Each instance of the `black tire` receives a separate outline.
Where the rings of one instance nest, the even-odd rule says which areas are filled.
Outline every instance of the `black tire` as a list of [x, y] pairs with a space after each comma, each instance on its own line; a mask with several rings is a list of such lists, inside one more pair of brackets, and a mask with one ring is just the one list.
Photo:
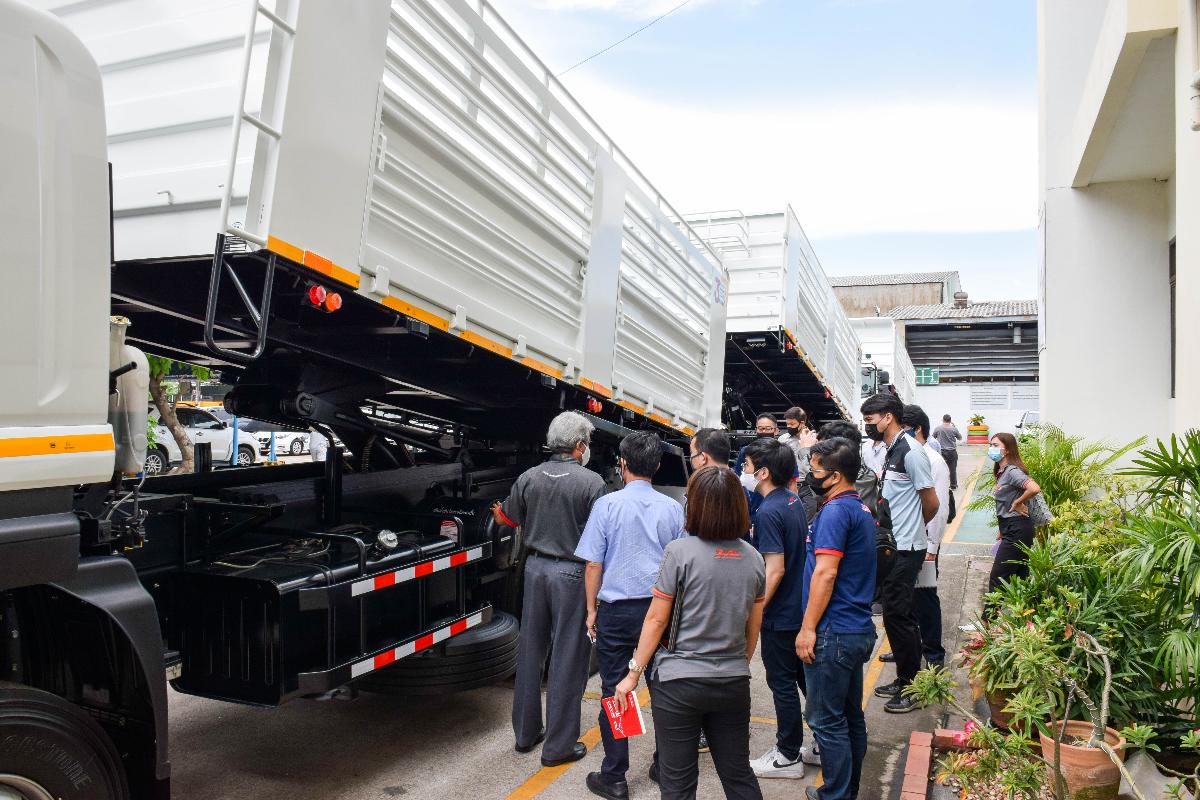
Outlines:
[[289, 451], [292, 456], [297, 456], [302, 454], [304, 447], [304, 441], [299, 437], [295, 437], [289, 445]]
[[505, 680], [515, 672], [519, 626], [516, 617], [496, 610], [490, 622], [451, 639], [441, 647], [420, 655], [410, 657], [364, 677], [354, 684], [362, 691], [409, 696], [437, 695], [477, 688]]
[[128, 800], [129, 794], [125, 773], [117, 751], [107, 734], [86, 712], [53, 694], [8, 683], [0, 683], [0, 789], [16, 790], [17, 796], [40, 800], [45, 797], [61, 800]]
[[255, 449], [248, 445], [239, 445], [238, 449], [237, 466], [252, 466], [255, 462]]
[[164, 474], [169, 470], [169, 455], [165, 448], [160, 445], [153, 446], [148, 449], [144, 466], [145, 475], [154, 476]]

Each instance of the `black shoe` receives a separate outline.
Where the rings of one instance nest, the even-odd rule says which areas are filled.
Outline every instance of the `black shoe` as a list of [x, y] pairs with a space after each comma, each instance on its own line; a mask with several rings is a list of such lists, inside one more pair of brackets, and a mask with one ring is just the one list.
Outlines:
[[877, 686], [874, 690], [875, 696], [883, 698], [889, 698], [897, 695], [906, 684], [902, 683], [898, 678], [889, 684]]
[[595, 795], [612, 800], [628, 800], [629, 794], [626, 780], [612, 780], [606, 777], [600, 772], [592, 772], [587, 775], [586, 782], [587, 788]]
[[659, 771], [657, 762], [653, 762], [648, 771], [648, 776], [652, 782], [659, 785]]
[[543, 742], [547, 735], [546, 728], [543, 726], [533, 741], [533, 742], [526, 746], [518, 744], [513, 747], [519, 753], [529, 753], [534, 749], [542, 742]]
[[882, 654], [878, 658], [878, 660], [883, 663], [895, 663], [895, 654], [889, 651], [889, 652]]
[[944, 660], [940, 659], [930, 660], [926, 659], [926, 667], [930, 669], [937, 669], [939, 670], [944, 669], [945, 665]]
[[915, 698], [907, 696], [899, 692], [887, 702], [884, 707], [885, 712], [896, 714], [907, 713], [918, 709], [922, 707], [920, 701]]
[[587, 755], [587, 747], [581, 742], [576, 742], [571, 752], [567, 755], [561, 758], [549, 759], [542, 756], [541, 763], [546, 767], [554, 767], [580, 760]]
[[698, 753], [705, 753], [710, 752], [710, 747], [704, 732], [702, 730], [698, 742]]
[[820, 796], [818, 788], [810, 786], [805, 787], [805, 794], [806, 800], [820, 800]]

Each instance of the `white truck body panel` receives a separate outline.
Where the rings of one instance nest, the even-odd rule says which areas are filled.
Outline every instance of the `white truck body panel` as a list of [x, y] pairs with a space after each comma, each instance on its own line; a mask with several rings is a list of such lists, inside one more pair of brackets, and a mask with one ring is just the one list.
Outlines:
[[904, 403], [914, 403], [916, 396], [916, 382], [915, 370], [905, 348], [902, 329], [893, 319], [877, 317], [851, 318], [849, 322], [856, 332], [862, 346], [862, 356], [864, 363], [873, 362], [879, 369], [889, 371], [890, 382], [896, 389]]
[[0, 131], [0, 150], [6, 163], [0, 185], [0, 223], [5, 251], [2, 272], [7, 305], [0, 317], [0, 363], [4, 392], [0, 408], [0, 491], [69, 485], [109, 479], [114, 467], [114, 442], [108, 419], [108, 304], [91, 301], [109, 294], [109, 249], [103, 107], [100, 78], [93, 58], [58, 20], [21, 4], [0, 0], [5, 24], [0, 27], [0, 105], [8, 112]]
[[113, 0], [98, 6], [41, 0], [56, 9], [100, 58], [109, 91], [118, 259], [208, 252], [223, 227], [340, 282], [379, 302], [561, 380], [568, 380], [684, 432], [719, 421], [727, 277], [715, 252], [694, 240], [679, 216], [487, 3], [462, 0], [280, 0], [270, 7], [283, 23], [276, 25], [246, 0]]
[[859, 343], [793, 210], [789, 207], [782, 212], [751, 215], [728, 211], [691, 214], [687, 217], [694, 231], [720, 254], [730, 277], [729, 303], [726, 324], [730, 332], [752, 332], [784, 329], [793, 341], [798, 352], [848, 417], [856, 415], [858, 406]]

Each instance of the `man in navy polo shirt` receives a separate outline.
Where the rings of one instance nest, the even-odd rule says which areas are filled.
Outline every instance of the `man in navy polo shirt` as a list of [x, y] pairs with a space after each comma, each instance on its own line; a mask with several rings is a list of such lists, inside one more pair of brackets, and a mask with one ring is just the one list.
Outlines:
[[777, 725], [776, 745], [768, 752], [750, 764], [760, 778], [803, 778], [805, 763], [820, 763], [816, 754], [803, 748], [803, 720], [800, 696], [805, 690], [803, 667], [795, 652], [795, 640], [801, 628], [804, 555], [807, 521], [803, 505], [797, 495], [786, 488], [792, 478], [796, 465], [795, 455], [789, 447], [774, 439], [762, 439], [749, 444], [745, 453], [745, 474], [755, 477], [756, 494], [763, 497], [753, 518], [753, 542], [764, 558], [766, 566], [765, 604], [760, 638], [762, 658], [775, 706]]
[[808, 534], [803, 583], [803, 623], [795, 641], [796, 654], [803, 662], [807, 688], [808, 722], [819, 747], [824, 781], [821, 789], [806, 788], [806, 797], [812, 800], [853, 800], [857, 797], [863, 760], [867, 749], [866, 723], [861, 703], [863, 691], [863, 665], [869, 658], [877, 637], [870, 612], [875, 585], [875, 521], [855, 490], [855, 480], [862, 465], [859, 449], [848, 439], [838, 437], [820, 441], [811, 448], [808, 484], [824, 500]]

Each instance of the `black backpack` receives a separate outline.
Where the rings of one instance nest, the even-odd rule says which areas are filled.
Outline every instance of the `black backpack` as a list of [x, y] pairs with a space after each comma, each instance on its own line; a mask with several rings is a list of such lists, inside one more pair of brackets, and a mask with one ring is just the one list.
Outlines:
[[864, 466], [856, 479], [856, 488], [864, 504], [875, 519], [877, 527], [876, 536], [876, 553], [890, 559], [895, 553], [896, 546], [888, 501], [882, 496], [880, 479], [872, 470]]

